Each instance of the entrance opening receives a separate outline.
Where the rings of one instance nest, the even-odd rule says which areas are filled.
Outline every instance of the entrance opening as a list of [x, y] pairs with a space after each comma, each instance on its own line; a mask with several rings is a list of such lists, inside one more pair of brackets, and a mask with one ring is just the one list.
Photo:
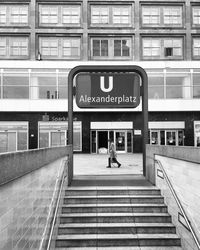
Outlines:
[[98, 150], [105, 149], [109, 148], [108, 147], [108, 132], [106, 131], [98, 131]]

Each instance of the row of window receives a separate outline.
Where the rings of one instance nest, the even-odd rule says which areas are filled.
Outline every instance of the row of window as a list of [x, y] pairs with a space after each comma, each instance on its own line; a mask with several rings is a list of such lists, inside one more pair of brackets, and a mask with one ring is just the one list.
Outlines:
[[[10, 70], [2, 69], [0, 76], [0, 99], [33, 99], [31, 100], [39, 99], [68, 99], [68, 86], [67, 79], [69, 70], [63, 71], [56, 70], [50, 69], [46, 69], [41, 70], [37, 69], [32, 69]], [[190, 69], [174, 69], [176, 70], [168, 69], [161, 69], [153, 70], [147, 69], [148, 79], [148, 85], [149, 99], [173, 99], [181, 98], [183, 99], [200, 98], [200, 70]]]
[[[103, 59], [115, 59], [117, 60], [122, 59], [129, 60], [134, 59], [134, 37], [121, 37], [91, 37], [89, 44], [89, 58], [94, 60]], [[140, 57], [144, 60], [159, 59], [167, 59], [184, 60], [184, 37], [141, 37], [141, 53]], [[49, 37], [39, 37], [39, 41], [38, 41], [40, 60], [51, 59], [75, 59], [80, 60], [82, 57], [82, 46], [81, 37], [63, 37]], [[30, 55], [30, 40], [28, 36], [0, 36], [0, 59], [29, 59]], [[193, 37], [192, 41], [192, 51], [193, 59], [200, 59], [200, 37]]]
[[[123, 26], [132, 27], [134, 23], [134, 4], [111, 4], [113, 5], [105, 4], [91, 4], [89, 10], [89, 24], [92, 26], [110, 26], [108, 25], [117, 26], [121, 25]], [[67, 4], [63, 5], [59, 4], [55, 5], [51, 4], [39, 4], [38, 9], [38, 19], [39, 26], [52, 26], [56, 27], [69, 26], [80, 26], [82, 23], [83, 13], [81, 4]], [[182, 4], [170, 5], [145, 5], [141, 4], [141, 23], [142, 27], [158, 27], [162, 26], [167, 27], [183, 27], [185, 22], [185, 9]], [[30, 24], [29, 16], [29, 4], [0, 4], [0, 26], [14, 26], [12, 25], [27, 26]], [[191, 6], [192, 26], [200, 26], [200, 6], [194, 6]]]
[[[28, 133], [29, 127], [28, 122], [0, 122], [0, 153], [20, 151], [23, 150], [28, 150], [28, 140], [29, 136]], [[38, 144], [38, 148], [43, 148], [61, 146], [67, 146], [67, 132], [68, 122], [39, 122], [38, 125], [38, 137], [39, 139]], [[74, 151], [82, 151], [82, 123], [79, 121], [75, 121], [74, 124], [73, 136], [74, 138]]]

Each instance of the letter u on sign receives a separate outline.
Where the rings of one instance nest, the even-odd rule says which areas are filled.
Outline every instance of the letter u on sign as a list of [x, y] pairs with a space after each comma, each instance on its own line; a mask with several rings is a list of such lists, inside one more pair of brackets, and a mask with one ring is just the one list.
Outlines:
[[100, 78], [100, 87], [103, 92], [108, 92], [112, 91], [113, 87], [113, 76], [109, 76], [109, 84], [108, 88], [105, 88], [105, 78], [106, 77], [102, 76]]

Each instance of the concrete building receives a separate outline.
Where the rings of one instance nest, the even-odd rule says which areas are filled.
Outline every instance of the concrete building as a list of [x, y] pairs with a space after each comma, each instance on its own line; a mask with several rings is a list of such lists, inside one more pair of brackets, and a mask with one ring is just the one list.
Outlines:
[[[149, 144], [200, 146], [200, 70], [199, 66], [200, 52], [200, 4], [198, 0], [169, 1], [142, 0], [138, 1], [114, 1], [84, 0], [80, 1], [36, 0], [5, 0], [0, 2], [0, 147], [0, 153], [52, 146], [65, 145], [67, 141], [67, 75], [71, 68], [78, 65], [138, 65], [144, 68], [147, 72], [149, 80], [148, 84], [149, 96]], [[141, 152], [142, 148], [141, 131], [141, 105], [134, 109], [81, 109], [75, 106], [74, 111], [74, 149], [79, 152], [96, 153], [102, 152], [108, 145], [107, 138], [113, 138], [116, 144], [117, 151], [123, 153]]]

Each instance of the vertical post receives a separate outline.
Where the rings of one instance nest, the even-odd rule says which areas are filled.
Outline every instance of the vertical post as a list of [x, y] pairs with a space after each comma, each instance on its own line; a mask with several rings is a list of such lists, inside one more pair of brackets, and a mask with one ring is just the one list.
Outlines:
[[73, 71], [70, 71], [69, 75], [68, 76], [68, 143], [71, 147], [71, 149], [69, 155], [69, 159], [68, 163], [69, 165], [68, 167], [69, 183], [68, 185], [70, 185], [72, 181], [73, 177], [73, 76]]

